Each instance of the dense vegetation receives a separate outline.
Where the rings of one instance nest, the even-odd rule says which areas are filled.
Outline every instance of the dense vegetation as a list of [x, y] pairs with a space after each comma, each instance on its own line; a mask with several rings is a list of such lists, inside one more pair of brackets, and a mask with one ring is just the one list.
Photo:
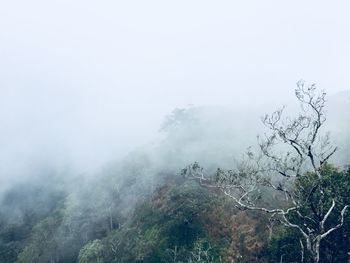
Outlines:
[[[255, 212], [240, 211], [232, 206], [232, 202], [211, 189], [204, 188], [195, 181], [181, 176], [173, 177], [169, 175], [164, 185], [155, 189], [153, 193], [139, 201], [132, 210], [118, 214], [118, 196], [114, 196], [116, 203], [111, 215], [103, 202], [93, 193], [78, 193], [85, 198], [86, 203], [78, 205], [73, 197], [63, 197], [62, 193], [49, 189], [51, 196], [45, 195], [46, 203], [42, 203], [43, 196], [37, 196], [38, 200], [32, 200], [35, 204], [30, 205], [32, 211], [23, 211], [23, 222], [5, 221], [6, 216], [2, 215], [1, 229], [0, 262], [282, 262], [300, 262], [300, 237], [297, 231], [287, 230], [277, 224], [271, 233], [268, 228], [268, 217]], [[322, 245], [322, 262], [346, 262], [350, 244], [350, 221], [347, 217], [344, 227], [336, 231]], [[350, 201], [348, 192], [350, 188], [350, 169], [339, 170], [329, 164], [324, 172], [329, 193], [336, 196], [339, 201], [338, 213], [341, 205]], [[14, 189], [5, 200], [23, 198], [23, 193], [19, 196], [19, 189]], [[31, 200], [37, 191], [35, 187], [27, 192], [25, 199]], [[105, 187], [106, 191], [111, 191], [106, 183], [97, 187]], [[332, 225], [338, 218], [331, 218], [328, 224]]]

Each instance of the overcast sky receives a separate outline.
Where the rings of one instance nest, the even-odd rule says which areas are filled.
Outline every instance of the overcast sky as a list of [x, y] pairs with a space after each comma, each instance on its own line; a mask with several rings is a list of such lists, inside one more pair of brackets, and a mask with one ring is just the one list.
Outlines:
[[64, 0], [22, 1], [12, 0], [0, 2], [0, 177], [14, 172], [13, 167], [35, 166], [44, 163], [62, 164], [68, 162], [77, 167], [85, 169], [99, 165], [105, 161], [121, 156], [134, 147], [144, 143], [152, 138], [164, 116], [174, 108], [189, 105], [223, 105], [231, 107], [244, 107], [269, 103], [279, 104], [292, 96], [296, 81], [302, 78], [310, 82], [315, 82], [330, 93], [348, 89], [350, 84], [350, 1], [261, 1], [181, 1], [115, 1]]

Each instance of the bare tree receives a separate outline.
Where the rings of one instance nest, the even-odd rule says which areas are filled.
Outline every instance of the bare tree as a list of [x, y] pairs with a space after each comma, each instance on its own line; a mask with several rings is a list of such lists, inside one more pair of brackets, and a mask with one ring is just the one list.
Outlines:
[[[304, 261], [304, 243], [311, 260], [316, 263], [320, 261], [320, 243], [330, 234], [343, 226], [345, 214], [350, 205], [344, 205], [339, 209], [334, 209], [338, 205], [335, 197], [329, 198], [324, 185], [322, 171], [327, 162], [338, 149], [331, 144], [328, 133], [323, 137], [320, 131], [326, 120], [325, 109], [325, 92], [318, 92], [315, 85], [305, 85], [303, 81], [299, 81], [295, 90], [295, 95], [301, 106], [301, 112], [297, 117], [293, 118], [283, 116], [285, 108], [276, 111], [269, 115], [265, 115], [262, 119], [263, 124], [267, 127], [269, 133], [258, 137], [258, 150], [254, 151], [250, 148], [242, 162], [233, 170], [218, 169], [215, 176], [209, 177], [205, 176], [202, 168], [196, 162], [182, 171], [199, 180], [203, 185], [218, 188], [227, 196], [233, 200], [235, 205], [242, 209], [262, 211], [271, 214], [271, 218], [287, 227], [297, 229], [303, 238], [301, 245], [301, 260]], [[267, 205], [261, 200], [262, 192], [267, 189], [274, 192], [285, 200], [277, 205], [271, 204]], [[337, 222], [330, 227], [327, 221], [332, 216], [337, 218]], [[312, 208], [305, 210], [305, 205]]]

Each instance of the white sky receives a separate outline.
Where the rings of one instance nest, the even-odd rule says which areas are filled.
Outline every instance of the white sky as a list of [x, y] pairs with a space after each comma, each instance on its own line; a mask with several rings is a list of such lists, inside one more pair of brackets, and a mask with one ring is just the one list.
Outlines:
[[276, 104], [292, 96], [296, 81], [302, 78], [310, 82], [315, 82], [330, 93], [348, 89], [350, 84], [350, 1], [272, 1], [268, 0], [244, 1], [116, 1], [60, 0], [26, 1], [11, 0], [0, 2], [0, 176], [11, 173], [14, 166], [21, 167], [40, 165], [45, 162], [62, 164], [68, 161], [79, 167], [93, 167], [123, 154], [128, 150], [149, 140], [157, 130], [163, 117], [174, 108], [189, 105], [224, 105], [232, 107], [249, 107], [272, 102]]

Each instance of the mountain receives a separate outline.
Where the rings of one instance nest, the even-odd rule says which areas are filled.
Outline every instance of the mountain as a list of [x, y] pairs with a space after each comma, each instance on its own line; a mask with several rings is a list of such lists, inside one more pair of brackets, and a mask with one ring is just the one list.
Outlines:
[[[134, 150], [124, 159], [108, 165], [93, 177], [78, 176], [70, 179], [57, 176], [48, 172], [34, 182], [23, 182], [7, 190], [1, 199], [0, 210], [0, 262], [78, 262], [82, 263], [97, 262], [279, 262], [280, 258], [276, 256], [276, 260], [267, 261], [273, 250], [276, 255], [281, 251], [288, 251], [290, 257], [299, 257], [298, 251], [290, 244], [299, 243], [295, 236], [277, 229], [277, 237], [268, 243], [271, 234], [266, 226], [268, 222], [267, 216], [257, 213], [240, 211], [217, 191], [200, 186], [196, 181], [182, 174], [181, 170], [189, 164], [197, 161], [204, 166], [208, 173], [214, 172], [218, 167], [231, 169], [241, 159], [248, 146], [256, 144], [256, 134], [264, 132], [259, 117], [265, 112], [239, 112], [219, 107], [190, 107], [185, 109], [177, 109], [168, 115], [160, 129], [160, 139]], [[326, 130], [331, 130], [331, 136], [340, 147], [334, 159], [340, 165], [349, 164], [350, 120], [350, 90], [329, 97], [327, 103], [328, 120]], [[272, 196], [268, 202], [276, 202], [276, 198]], [[48, 181], [48, 177], [56, 179]]]

